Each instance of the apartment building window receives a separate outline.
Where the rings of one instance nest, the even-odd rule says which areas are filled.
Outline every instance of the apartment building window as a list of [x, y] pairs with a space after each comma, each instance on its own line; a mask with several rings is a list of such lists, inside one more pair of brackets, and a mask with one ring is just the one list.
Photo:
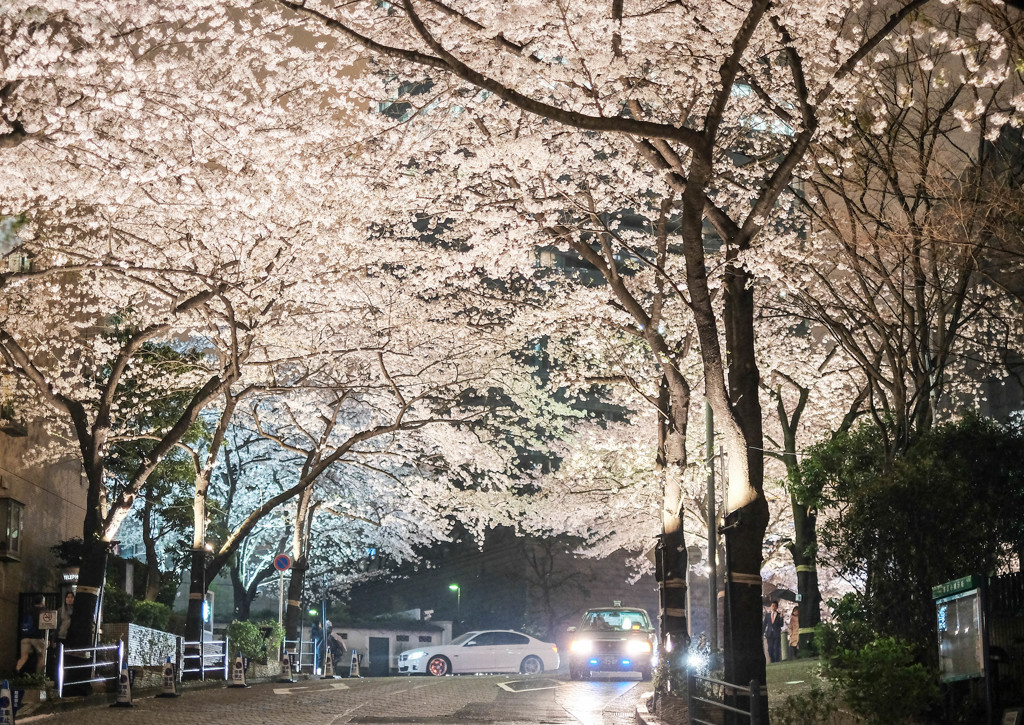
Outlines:
[[0, 498], [0, 559], [5, 560], [19, 561], [21, 557], [21, 545], [23, 534], [24, 504], [12, 498]]

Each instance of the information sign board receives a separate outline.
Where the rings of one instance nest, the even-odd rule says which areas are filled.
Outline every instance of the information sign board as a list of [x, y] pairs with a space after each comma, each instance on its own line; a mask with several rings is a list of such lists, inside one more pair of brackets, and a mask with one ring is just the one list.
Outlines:
[[940, 680], [946, 682], [985, 677], [984, 649], [984, 625], [980, 589], [974, 589], [936, 600]]

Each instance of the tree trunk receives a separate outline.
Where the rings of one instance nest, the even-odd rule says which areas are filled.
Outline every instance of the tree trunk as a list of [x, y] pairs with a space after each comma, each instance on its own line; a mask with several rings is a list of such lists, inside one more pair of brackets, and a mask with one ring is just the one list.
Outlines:
[[93, 535], [84, 539], [83, 556], [79, 568], [79, 579], [67, 642], [67, 648], [88, 648], [93, 646], [97, 623], [99, 619], [100, 596], [104, 586], [109, 543], [98, 538]]
[[[799, 623], [800, 631], [798, 647], [807, 654], [814, 651], [814, 628], [820, 621], [820, 606], [821, 600], [816, 566], [817, 550], [816, 513], [814, 509], [799, 502], [796, 496], [791, 495], [791, 506], [794, 522], [794, 542], [788, 545], [797, 573], [797, 588], [800, 602]], [[800, 473], [797, 455], [797, 433], [799, 422], [806, 405], [810, 391], [787, 376], [782, 376], [799, 391], [799, 400], [791, 416], [787, 414], [781, 391], [778, 393], [777, 410], [783, 433], [783, 459], [790, 481], [798, 481]], [[847, 427], [853, 418], [848, 414], [843, 427]]]
[[[96, 445], [90, 445], [88, 437], [80, 431], [79, 440], [88, 482], [87, 502], [83, 526], [83, 546], [82, 559], [79, 565], [79, 580], [66, 645], [68, 649], [83, 649], [94, 647], [101, 616], [100, 609], [105, 582], [107, 560], [110, 544], [103, 537], [103, 522], [101, 514], [101, 493], [103, 489], [103, 468], [94, 455]], [[81, 695], [91, 694], [91, 686], [83, 685]]]
[[[759, 401], [760, 379], [754, 348], [754, 292], [749, 273], [733, 265], [726, 274], [725, 329], [728, 354], [728, 392], [732, 416], [739, 428], [745, 445], [742, 451], [731, 450], [730, 455], [745, 456], [746, 481], [735, 481], [730, 473], [730, 489], [738, 483], [745, 488], [745, 496], [753, 495], [752, 500], [726, 514], [725, 527], [727, 577], [726, 581], [725, 662], [725, 680], [746, 686], [756, 680], [761, 686], [765, 685], [766, 665], [761, 644], [763, 540], [769, 517], [767, 502], [763, 493], [763, 444], [762, 409]], [[763, 713], [767, 713], [767, 696], [763, 695], [760, 704]]]
[[[686, 419], [689, 403], [689, 390], [678, 375], [671, 381], [669, 375], [663, 375], [659, 393], [659, 446], [657, 463], [663, 477], [662, 533], [659, 540], [657, 575], [659, 586], [661, 636], [663, 651], [685, 650], [689, 645], [690, 640], [687, 616], [687, 577], [688, 559], [682, 521], [682, 476], [686, 461], [685, 437]], [[671, 658], [670, 664], [677, 662], [679, 658]]]
[[290, 571], [291, 575], [287, 586], [285, 614], [285, 638], [289, 640], [297, 640], [299, 635], [302, 615], [302, 597], [305, 576], [308, 566], [305, 559], [294, 561]]
[[[203, 605], [206, 596], [208, 572], [206, 570], [207, 550], [195, 547], [192, 551], [189, 596], [186, 618], [185, 637], [186, 642], [195, 642], [202, 641], [204, 628], [203, 615]], [[185, 660], [186, 667], [195, 671], [183, 675], [183, 679], [200, 679], [201, 655], [197, 647], [187, 648]]]
[[788, 547], [792, 555], [796, 569], [800, 607], [798, 620], [800, 628], [799, 644], [800, 652], [814, 652], [814, 628], [820, 621], [820, 609], [821, 599], [816, 564], [817, 551], [816, 514], [808, 507], [800, 504], [795, 497], [791, 495], [791, 502], [794, 519], [795, 537], [794, 543]]
[[251, 605], [252, 598], [248, 589], [243, 581], [237, 555], [233, 559], [229, 569], [232, 584], [233, 598], [233, 609], [235, 619], [239, 621], [248, 621], [250, 617]]
[[162, 573], [159, 566], [155, 537], [152, 532], [152, 514], [154, 495], [153, 490], [147, 490], [142, 518], [142, 536], [146, 557], [146, 574], [145, 597], [146, 601], [156, 601], [162, 584]]

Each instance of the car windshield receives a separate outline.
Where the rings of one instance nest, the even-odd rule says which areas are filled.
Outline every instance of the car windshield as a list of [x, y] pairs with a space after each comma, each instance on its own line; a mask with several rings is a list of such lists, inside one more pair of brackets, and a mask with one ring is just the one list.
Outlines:
[[470, 632], [462, 635], [450, 641], [449, 645], [460, 645], [464, 644], [471, 639], [476, 636], [480, 632]]
[[616, 631], [647, 630], [651, 628], [647, 614], [641, 611], [631, 610], [605, 609], [607, 610], [590, 610], [584, 616], [580, 630], [587, 631]]

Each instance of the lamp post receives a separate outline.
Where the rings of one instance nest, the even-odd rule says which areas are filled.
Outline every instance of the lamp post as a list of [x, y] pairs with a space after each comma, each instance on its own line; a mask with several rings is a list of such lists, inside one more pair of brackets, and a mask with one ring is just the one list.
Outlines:
[[449, 584], [449, 589], [457, 593], [457, 611], [456, 624], [461, 620], [461, 589], [459, 585], [455, 583]]

